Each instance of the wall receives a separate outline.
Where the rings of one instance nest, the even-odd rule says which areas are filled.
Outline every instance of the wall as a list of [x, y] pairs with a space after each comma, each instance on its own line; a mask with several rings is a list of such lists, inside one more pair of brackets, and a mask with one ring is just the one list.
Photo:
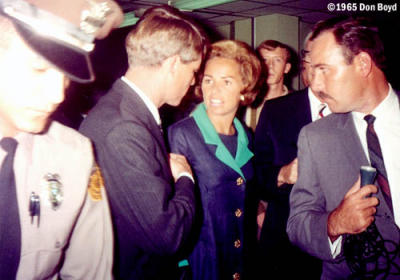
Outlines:
[[[233, 22], [229, 25], [219, 26], [217, 29], [218, 33], [222, 35], [223, 38], [229, 38], [243, 41], [255, 48], [264, 40], [271, 39], [279, 41], [289, 46], [298, 54], [302, 48], [304, 39], [311, 28], [312, 24], [301, 22], [299, 18], [297, 17], [280, 14], [272, 14], [270, 15], [265, 15], [250, 19], [241, 20]], [[303, 87], [300, 81], [298, 71], [292, 80], [292, 88], [295, 90]], [[298, 70], [300, 67], [294, 67]]]

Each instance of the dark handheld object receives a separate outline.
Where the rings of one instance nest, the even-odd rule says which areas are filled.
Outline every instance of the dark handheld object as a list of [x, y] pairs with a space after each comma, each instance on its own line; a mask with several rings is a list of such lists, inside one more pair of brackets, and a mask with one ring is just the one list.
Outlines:
[[371, 166], [361, 166], [360, 169], [361, 183], [361, 187], [369, 184], [373, 184], [376, 176], [377, 172], [375, 168]]
[[[380, 233], [374, 221], [365, 231], [358, 234], [351, 235], [347, 235], [343, 245], [344, 255], [347, 263], [352, 273], [349, 279], [385, 279], [390, 275], [395, 275], [400, 277], [400, 268], [395, 262], [396, 257], [400, 252], [400, 245], [390, 240], [385, 240]], [[361, 182], [361, 187], [369, 184], [373, 184], [377, 173], [376, 169], [371, 166], [361, 166], [360, 170]], [[385, 245], [394, 248], [394, 250], [388, 250]]]

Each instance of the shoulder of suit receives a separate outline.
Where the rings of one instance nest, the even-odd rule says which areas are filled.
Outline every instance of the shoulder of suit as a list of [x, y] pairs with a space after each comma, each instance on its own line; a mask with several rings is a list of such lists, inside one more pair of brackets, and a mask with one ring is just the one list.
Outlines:
[[337, 114], [333, 113], [317, 121], [312, 122], [307, 125], [306, 126], [308, 130], [313, 131], [315, 130], [318, 134], [318, 132], [327, 131], [334, 131], [336, 127], [340, 124], [342, 124], [346, 121], [347, 121], [350, 116], [351, 118], [351, 113], [345, 113]]
[[271, 107], [274, 106], [285, 106], [290, 103], [291, 104], [296, 101], [303, 98], [307, 97], [307, 90], [302, 89], [304, 90], [294, 91], [289, 93], [289, 94], [272, 99], [267, 101], [265, 106]]
[[287, 95], [283, 96], [267, 101], [264, 105], [263, 112], [264, 118], [274, 121], [273, 119], [276, 118], [278, 119], [285, 118], [285, 119], [293, 115], [293, 110], [297, 111], [298, 110], [304, 110], [299, 107], [302, 107], [304, 103], [306, 98], [308, 98], [307, 91], [302, 90], [298, 91], [292, 92]]
[[[202, 139], [200, 130], [197, 125], [193, 117], [189, 116], [172, 124], [168, 129], [168, 137], [170, 141], [174, 141], [175, 138], [183, 136], [185, 138], [190, 139], [190, 141], [195, 141], [201, 139]], [[193, 137], [197, 135], [200, 137]]]
[[174, 123], [170, 126], [170, 129], [184, 128], [188, 128], [193, 127], [194, 124], [195, 126], [195, 121], [193, 117], [189, 116], [190, 117], [186, 117]]

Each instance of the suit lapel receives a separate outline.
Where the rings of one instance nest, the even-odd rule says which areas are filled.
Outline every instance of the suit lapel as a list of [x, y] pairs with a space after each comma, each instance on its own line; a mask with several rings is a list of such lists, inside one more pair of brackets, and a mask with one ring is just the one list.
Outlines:
[[338, 127], [342, 132], [342, 145], [346, 152], [345, 153], [350, 161], [355, 165], [359, 166], [364, 165], [369, 165], [369, 162], [365, 154], [356, 130], [354, 122], [351, 113], [344, 114], [336, 114], [339, 118]]
[[292, 110], [297, 113], [295, 118], [297, 121], [298, 127], [301, 128], [306, 125], [312, 122], [310, 103], [308, 96], [308, 88], [305, 89], [297, 93], [299, 96], [295, 103], [292, 103]]
[[124, 93], [123, 92], [122, 100], [120, 105], [121, 115], [123, 119], [130, 120], [138, 122], [149, 130], [153, 137], [161, 148], [163, 153], [164, 158], [168, 158], [168, 153], [166, 148], [164, 139], [162, 133], [153, 116], [143, 101], [134, 90], [121, 80], [119, 80], [119, 85]]
[[[355, 166], [370, 165], [369, 161], [365, 154], [354, 123], [353, 118], [351, 113], [344, 114], [336, 114], [341, 118], [338, 124], [338, 128], [342, 130], [342, 139], [341, 141], [345, 150], [345, 153], [351, 163]], [[376, 195], [379, 199], [380, 203], [377, 209], [378, 215], [384, 213], [388, 216], [390, 216], [394, 219], [392, 212], [386, 202], [380, 189]], [[378, 186], [377, 182], [373, 183]], [[341, 137], [339, 134], [338, 137]]]

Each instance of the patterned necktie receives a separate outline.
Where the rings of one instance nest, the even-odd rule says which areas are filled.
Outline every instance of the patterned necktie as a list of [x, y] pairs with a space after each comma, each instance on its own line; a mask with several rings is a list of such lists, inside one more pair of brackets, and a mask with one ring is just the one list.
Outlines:
[[388, 204], [390, 209], [393, 211], [392, 207], [392, 203], [389, 185], [388, 182], [387, 175], [383, 158], [380, 145], [379, 140], [375, 131], [374, 126], [374, 122], [376, 118], [372, 115], [365, 115], [364, 120], [368, 123], [366, 135], [367, 137], [368, 150], [370, 158], [371, 165], [377, 169], [377, 180], [379, 185], [383, 192], [385, 199]]
[[7, 152], [7, 154], [2, 164], [0, 174], [0, 279], [15, 279], [20, 259], [21, 243], [21, 232], [17, 198], [13, 166], [15, 152], [17, 145], [17, 141], [12, 138], [3, 138], [0, 142], [1, 147]]
[[320, 110], [319, 108], [318, 115], [318, 119], [320, 119], [324, 117], [324, 116], [323, 112], [327, 105], [322, 103], [319, 105]]

